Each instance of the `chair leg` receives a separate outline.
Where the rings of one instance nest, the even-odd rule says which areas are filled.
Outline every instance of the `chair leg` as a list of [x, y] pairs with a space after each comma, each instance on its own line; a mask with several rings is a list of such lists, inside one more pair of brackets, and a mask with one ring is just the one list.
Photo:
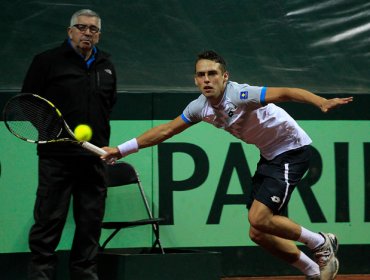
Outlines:
[[117, 228], [119, 229], [115, 229], [115, 231], [110, 235], [109, 236], [104, 242], [102, 246], [99, 247], [101, 248], [99, 249], [104, 250], [106, 246], [109, 242], [121, 229], [122, 228]]
[[153, 225], [152, 223], [153, 230], [155, 237], [155, 241], [153, 243], [152, 248], [152, 252], [157, 246], [160, 250], [161, 254], [165, 254], [164, 250], [161, 244], [159, 236], [159, 227], [158, 223], [154, 223]]

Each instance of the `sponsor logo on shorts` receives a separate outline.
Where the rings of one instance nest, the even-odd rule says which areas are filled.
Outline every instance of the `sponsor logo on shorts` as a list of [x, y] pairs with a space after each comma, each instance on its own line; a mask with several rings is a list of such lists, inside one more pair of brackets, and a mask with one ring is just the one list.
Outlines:
[[281, 199], [280, 198], [276, 196], [272, 196], [271, 199], [272, 201], [276, 203], [280, 203]]

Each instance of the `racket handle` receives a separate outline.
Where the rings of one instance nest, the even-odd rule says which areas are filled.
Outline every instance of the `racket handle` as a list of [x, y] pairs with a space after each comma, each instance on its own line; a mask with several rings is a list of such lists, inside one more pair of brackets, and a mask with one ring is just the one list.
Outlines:
[[107, 154], [105, 153], [107, 152], [102, 149], [86, 141], [80, 143], [82, 147], [100, 156]]

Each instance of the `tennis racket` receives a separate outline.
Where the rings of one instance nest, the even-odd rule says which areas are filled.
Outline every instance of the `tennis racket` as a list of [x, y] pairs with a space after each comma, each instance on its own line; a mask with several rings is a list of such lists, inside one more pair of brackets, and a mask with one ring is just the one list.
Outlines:
[[[3, 120], [8, 130], [17, 137], [25, 141], [32, 143], [40, 144], [60, 142], [69, 142], [77, 144], [86, 149], [100, 156], [106, 154], [104, 150], [86, 141], [78, 141], [70, 128], [64, 119], [61, 113], [52, 102], [36, 94], [24, 93], [13, 97], [5, 104], [3, 111]], [[61, 137], [63, 130], [70, 136], [66, 138]]]

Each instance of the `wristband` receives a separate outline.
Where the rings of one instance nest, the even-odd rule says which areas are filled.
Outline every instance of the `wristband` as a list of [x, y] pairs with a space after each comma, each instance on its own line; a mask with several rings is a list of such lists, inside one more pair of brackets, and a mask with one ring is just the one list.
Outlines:
[[118, 148], [120, 152], [123, 157], [128, 155], [134, 153], [138, 152], [139, 149], [138, 144], [136, 138], [134, 138], [130, 140], [123, 143], [119, 145], [118, 144]]

